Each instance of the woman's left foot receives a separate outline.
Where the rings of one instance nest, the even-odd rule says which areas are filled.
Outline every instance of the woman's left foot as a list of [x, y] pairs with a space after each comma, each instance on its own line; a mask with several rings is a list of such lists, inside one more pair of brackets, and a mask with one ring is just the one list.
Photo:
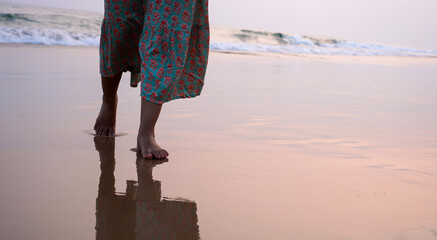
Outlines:
[[141, 154], [141, 156], [145, 159], [164, 159], [169, 156], [169, 153], [164, 149], [159, 146], [156, 142], [155, 138], [153, 134], [149, 134], [141, 133], [141, 131], [140, 130], [138, 135], [137, 142], [137, 152]]

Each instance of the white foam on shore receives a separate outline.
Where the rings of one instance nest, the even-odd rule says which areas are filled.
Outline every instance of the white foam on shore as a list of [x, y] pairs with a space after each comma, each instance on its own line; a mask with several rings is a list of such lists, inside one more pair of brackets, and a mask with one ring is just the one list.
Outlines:
[[[23, 5], [0, 3], [0, 43], [57, 45], [76, 46], [99, 46], [100, 26], [103, 14], [78, 11], [45, 8]], [[426, 57], [437, 57], [437, 49], [431, 50], [389, 46], [380, 44], [362, 43], [331, 38], [324, 38], [283, 33], [213, 26], [211, 30], [211, 49], [218, 51], [263, 52], [289, 54], [314, 54], [360, 56], [403, 56]]]
[[54, 45], [77, 46], [99, 46], [99, 34], [94, 33], [76, 33], [58, 29], [46, 29], [24, 28], [25, 29], [8, 28], [2, 27], [0, 30], [0, 43], [10, 43], [33, 44]]
[[298, 45], [277, 46], [277, 45], [250, 44], [244, 43], [214, 42], [212, 42], [210, 46], [211, 50], [224, 51], [260, 52], [266, 52], [288, 54], [306, 54], [329, 55], [363, 56], [400, 56], [423, 57], [437, 57], [437, 50], [424, 50], [390, 47], [375, 47], [368, 45], [356, 48], [348, 47], [348, 43], [343, 46], [339, 44], [334, 46]]
[[287, 34], [253, 30], [239, 29], [224, 27], [212, 27], [211, 32], [211, 49], [219, 51], [233, 51], [256, 52], [266, 52], [290, 54], [310, 54], [333, 55], [364, 56], [405, 56], [428, 57], [437, 57], [437, 50], [418, 49], [390, 46], [379, 44], [360, 43], [351, 41], [341, 40], [330, 38], [322, 38], [306, 36], [295, 34], [291, 35]]

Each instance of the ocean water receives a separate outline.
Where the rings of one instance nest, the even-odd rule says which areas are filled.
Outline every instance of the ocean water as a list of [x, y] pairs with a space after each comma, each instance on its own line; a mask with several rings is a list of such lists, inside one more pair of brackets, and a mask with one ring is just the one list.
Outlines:
[[[283, 57], [211, 52], [205, 88], [198, 99], [170, 101], [163, 109], [157, 128], [158, 142], [170, 152], [169, 161], [153, 169], [153, 179], [161, 182], [162, 197], [190, 199], [196, 203], [200, 238], [208, 240], [288, 240], [436, 240], [437, 226], [437, 96], [437, 59], [394, 57]], [[98, 69], [98, 47], [60, 47], [25, 45], [18, 47], [0, 44], [0, 226], [0, 240], [46, 240], [109, 239], [106, 234], [113, 233], [112, 240], [125, 230], [127, 236], [134, 236], [133, 228], [124, 227], [132, 223], [140, 229], [146, 229], [147, 225], [136, 224], [132, 215], [141, 217], [144, 211], [130, 211], [130, 201], [112, 201], [98, 191], [127, 193], [126, 181], [138, 181], [138, 189], [148, 190], [141, 187], [141, 181], [151, 182], [150, 175], [143, 174], [145, 169], [136, 164], [136, 154], [129, 150], [135, 146], [139, 120], [140, 99], [138, 89], [129, 87], [129, 74], [120, 83], [117, 128], [122, 135], [113, 141], [97, 142], [89, 135], [100, 107], [101, 93]], [[126, 203], [127, 211], [120, 211], [120, 203]], [[104, 153], [104, 146], [115, 150]]]
[[[51, 45], [82, 46], [99, 46], [100, 26], [103, 15], [100, 13], [84, 11], [51, 8], [7, 3], [0, 3], [0, 43], [36, 44]], [[417, 49], [354, 41], [331, 38], [325, 38], [284, 33], [277, 33], [227, 27], [211, 26], [211, 49], [216, 51], [261, 52], [291, 54], [349, 55], [355, 56], [402, 56], [425, 57], [437, 57], [437, 49]]]

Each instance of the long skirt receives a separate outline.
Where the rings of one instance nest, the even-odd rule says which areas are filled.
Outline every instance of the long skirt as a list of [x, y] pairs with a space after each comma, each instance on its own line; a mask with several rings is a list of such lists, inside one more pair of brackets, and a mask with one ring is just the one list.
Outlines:
[[121, 72], [131, 71], [131, 85], [135, 86], [141, 80], [141, 97], [148, 101], [160, 104], [174, 99], [194, 97], [200, 94], [203, 86], [208, 58], [209, 42], [208, 0], [105, 0], [105, 15], [103, 20], [100, 47], [100, 72], [103, 77], [112, 77]]

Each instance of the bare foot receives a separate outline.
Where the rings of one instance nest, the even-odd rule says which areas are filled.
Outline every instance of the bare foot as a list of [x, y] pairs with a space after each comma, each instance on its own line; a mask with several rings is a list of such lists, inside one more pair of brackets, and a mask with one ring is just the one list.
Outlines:
[[143, 158], [148, 159], [164, 159], [169, 156], [169, 153], [164, 149], [159, 146], [156, 142], [155, 137], [151, 134], [145, 133], [140, 130], [138, 134], [137, 143], [137, 150], [141, 155]]
[[96, 135], [107, 136], [114, 136], [115, 134], [116, 119], [117, 101], [118, 103], [117, 95], [114, 96], [116, 97], [110, 97], [109, 99], [104, 97], [103, 98], [103, 102], [101, 106], [100, 112], [96, 120], [96, 122], [94, 128]]
[[137, 151], [143, 158], [148, 159], [153, 159], [151, 158], [160, 159], [164, 159], [169, 155], [167, 151], [162, 148], [156, 143], [155, 136], [155, 126], [160, 114], [162, 104], [157, 104], [149, 102], [142, 98], [141, 103], [141, 111], [140, 124], [137, 141]]
[[119, 84], [122, 75], [122, 71], [116, 75], [112, 77], [101, 77], [102, 91], [103, 91], [102, 104], [101, 109], [96, 121], [94, 128], [96, 135], [107, 136], [111, 136], [115, 135], [116, 115], [117, 105], [118, 101], [117, 92]]

